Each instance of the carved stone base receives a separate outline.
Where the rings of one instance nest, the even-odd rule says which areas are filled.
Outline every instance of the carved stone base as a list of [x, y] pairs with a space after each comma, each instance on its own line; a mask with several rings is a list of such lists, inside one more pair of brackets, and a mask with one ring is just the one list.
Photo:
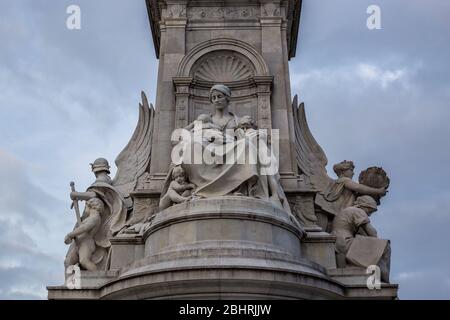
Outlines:
[[197, 200], [173, 206], [157, 214], [141, 235], [123, 234], [112, 240], [111, 267], [116, 269], [117, 277], [106, 281], [95, 288], [84, 288], [80, 290], [70, 290], [64, 287], [53, 287], [48, 289], [50, 299], [199, 299], [228, 299], [339, 299], [347, 297], [349, 289], [344, 285], [330, 278], [325, 267], [305, 259], [304, 246], [301, 242], [305, 235], [304, 231], [292, 222], [289, 214], [264, 201], [246, 197], [221, 197], [221, 198]]
[[347, 286], [353, 288], [348, 293], [349, 298], [360, 298], [364, 295], [364, 299], [371, 299], [375, 298], [384, 299], [397, 299], [398, 284], [381, 283], [379, 288], [369, 289], [368, 284], [367, 286], [368, 279], [371, 275], [365, 268], [353, 267], [348, 267], [344, 268], [331, 268], [327, 270], [327, 274], [333, 279]]
[[307, 236], [302, 240], [302, 250], [304, 257], [311, 261], [319, 264], [327, 268], [336, 268], [335, 245], [336, 237], [324, 232], [314, 230], [314, 232], [307, 232]]

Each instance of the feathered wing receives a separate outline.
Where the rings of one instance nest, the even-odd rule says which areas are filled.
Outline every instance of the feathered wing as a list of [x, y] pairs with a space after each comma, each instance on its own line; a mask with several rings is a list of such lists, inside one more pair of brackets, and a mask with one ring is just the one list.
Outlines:
[[298, 98], [296, 94], [293, 100], [292, 106], [294, 119], [295, 136], [296, 156], [297, 164], [302, 173], [306, 175], [310, 180], [314, 188], [322, 194], [333, 181], [327, 174], [326, 170], [326, 166], [328, 162], [326, 155], [313, 136], [310, 130], [306, 119], [304, 103], [298, 104]]
[[155, 111], [152, 105], [149, 105], [147, 98], [144, 92], [142, 92], [142, 104], [139, 104], [139, 119], [135, 130], [130, 141], [118, 156], [115, 161], [116, 165], [118, 169], [116, 175], [113, 180], [113, 186], [121, 192], [124, 197], [126, 197], [133, 191], [136, 186], [138, 178], [149, 169], [151, 152], [151, 143], [153, 131]]

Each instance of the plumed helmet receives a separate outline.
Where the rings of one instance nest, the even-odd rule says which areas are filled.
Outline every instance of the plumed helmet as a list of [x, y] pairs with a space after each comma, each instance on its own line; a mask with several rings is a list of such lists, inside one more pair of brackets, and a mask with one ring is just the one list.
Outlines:
[[377, 203], [371, 196], [365, 195], [363, 196], [359, 196], [355, 201], [355, 205], [360, 207], [364, 207], [368, 208], [377, 209]]
[[90, 164], [93, 172], [96, 173], [96, 172], [105, 171], [109, 174], [110, 172], [110, 168], [109, 164], [107, 160], [103, 158], [99, 158], [94, 161], [95, 162]]

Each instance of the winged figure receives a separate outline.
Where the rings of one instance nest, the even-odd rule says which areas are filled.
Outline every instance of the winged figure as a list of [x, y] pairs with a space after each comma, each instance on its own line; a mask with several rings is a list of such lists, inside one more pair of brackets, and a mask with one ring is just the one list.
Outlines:
[[[345, 208], [353, 205], [357, 195], [369, 195], [375, 198], [384, 196], [387, 192], [388, 182], [384, 185], [380, 186], [371, 186], [352, 181], [354, 166], [353, 162], [345, 160], [333, 166], [333, 169], [339, 178], [336, 180], [330, 178], [327, 173], [326, 168], [328, 161], [324, 152], [312, 135], [307, 123], [304, 103], [298, 104], [298, 97], [295, 95], [292, 106], [294, 119], [295, 139], [295, 152], [297, 165], [301, 173], [308, 177], [312, 185], [316, 191], [315, 203], [325, 211], [333, 216]], [[383, 179], [388, 181], [384, 171], [379, 167], [377, 171], [380, 175], [384, 174]]]
[[116, 175], [111, 183], [126, 197], [135, 189], [138, 180], [144, 173], [149, 171], [151, 155], [151, 143], [154, 124], [154, 116], [155, 112], [152, 104], [149, 105], [146, 95], [142, 91], [142, 104], [139, 104], [139, 118], [137, 126], [130, 141], [127, 145], [117, 157], [115, 162], [118, 169]]
[[[138, 123], [130, 141], [117, 158], [115, 162], [118, 169], [114, 179], [110, 179], [110, 167], [108, 161], [103, 158], [96, 159], [91, 165], [92, 170], [96, 178], [95, 182], [88, 188], [86, 192], [80, 192], [72, 191], [70, 195], [72, 200], [77, 201], [81, 200], [88, 201], [94, 198], [100, 199], [104, 204], [104, 208], [101, 212], [101, 221], [94, 236], [96, 248], [94, 254], [97, 267], [105, 267], [107, 262], [105, 258], [109, 251], [110, 243], [109, 239], [124, 228], [132, 213], [133, 205], [130, 193], [134, 191], [139, 178], [149, 171], [151, 152], [151, 145], [154, 123], [154, 116], [155, 112], [153, 106], [148, 104], [146, 96], [142, 91], [142, 102], [139, 106], [139, 118]], [[88, 215], [86, 209], [81, 219], [82, 224]], [[69, 253], [73, 252], [69, 248]]]

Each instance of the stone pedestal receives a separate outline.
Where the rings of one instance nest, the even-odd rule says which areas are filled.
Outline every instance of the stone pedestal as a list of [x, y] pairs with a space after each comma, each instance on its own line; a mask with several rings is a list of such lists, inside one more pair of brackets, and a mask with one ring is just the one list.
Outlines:
[[[81, 289], [70, 289], [66, 286], [48, 287], [49, 299], [232, 299], [295, 299], [396, 298], [397, 286], [384, 283], [380, 290], [367, 289], [365, 270], [336, 269], [335, 238], [329, 234], [331, 217], [315, 205], [318, 188], [313, 181], [321, 167], [326, 172], [326, 157], [309, 130], [303, 104], [299, 105], [296, 97], [292, 103], [288, 60], [295, 56], [301, 7], [302, 2], [293, 0], [223, 1], [146, 0], [159, 67], [154, 111], [142, 112], [150, 109], [144, 95], [138, 126], [130, 142], [119, 156], [118, 172], [122, 173], [121, 179], [111, 179], [113, 184], [120, 180], [121, 196], [132, 196], [133, 208], [121, 230], [126, 232], [104, 240], [111, 242], [107, 271], [83, 272], [79, 273]], [[209, 95], [211, 86], [223, 82], [232, 92], [229, 101], [230, 111], [238, 117], [251, 116], [259, 129], [278, 129], [279, 169], [280, 185], [287, 196], [293, 215], [267, 201], [246, 197], [225, 197], [195, 200], [175, 205], [159, 212], [160, 197], [164, 194], [171, 162], [172, 136], [174, 129], [185, 127], [200, 115], [213, 112]]]
[[98, 272], [82, 272], [82, 279], [95, 277], [95, 284], [72, 290], [64, 286], [49, 288], [49, 299], [239, 299], [335, 299], [346, 298], [351, 290], [338, 280], [339, 276], [335, 270], [331, 278], [324, 267], [335, 268], [333, 238], [324, 233], [306, 234], [300, 226], [292, 221], [289, 214], [265, 201], [244, 197], [223, 197], [194, 201], [173, 206], [157, 214], [141, 234], [122, 234], [112, 240], [110, 271], [103, 272], [105, 277], [101, 279]]
[[307, 236], [305, 238], [302, 242], [302, 248], [303, 256], [307, 259], [311, 261], [321, 265], [327, 268], [336, 268], [335, 245], [336, 237], [333, 236], [325, 232], [319, 231], [314, 232], [307, 232]]

